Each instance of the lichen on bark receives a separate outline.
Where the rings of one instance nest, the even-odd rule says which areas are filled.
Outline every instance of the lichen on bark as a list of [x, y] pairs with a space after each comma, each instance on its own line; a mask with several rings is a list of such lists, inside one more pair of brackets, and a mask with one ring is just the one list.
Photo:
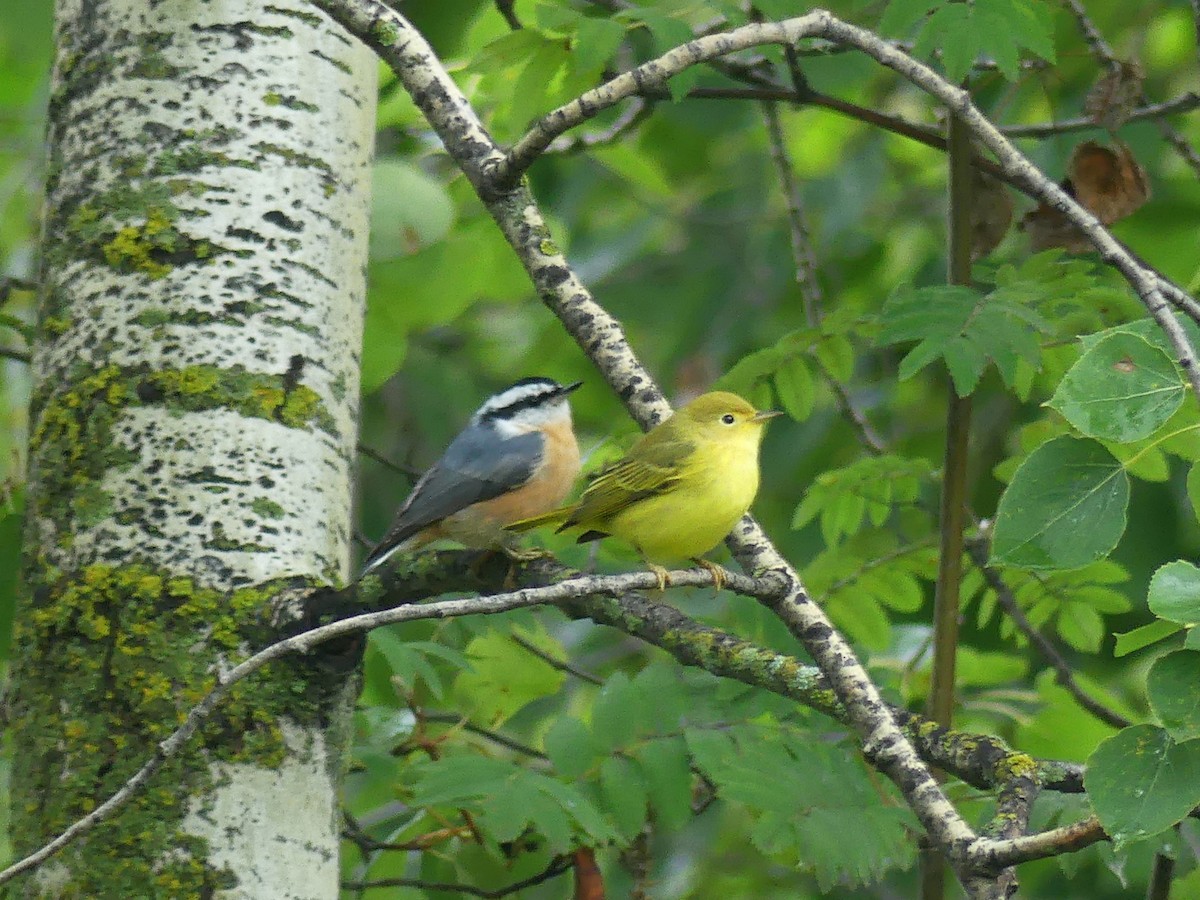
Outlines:
[[[13, 671], [14, 833], [17, 853], [40, 845], [121, 786], [229, 666], [273, 637], [276, 600], [284, 590], [342, 583], [348, 575], [349, 505], [358, 380], [376, 65], [368, 54], [298, 0], [263, 7], [248, 0], [58, 0], [26, 525], [24, 596], [18, 609]], [[25, 893], [49, 896], [329, 896], [338, 883], [336, 794], [355, 686], [352, 649], [346, 654], [275, 665], [237, 688], [195, 739], [120, 816], [104, 823], [24, 883]], [[263, 789], [273, 795], [261, 814], [247, 815], [246, 804]]]

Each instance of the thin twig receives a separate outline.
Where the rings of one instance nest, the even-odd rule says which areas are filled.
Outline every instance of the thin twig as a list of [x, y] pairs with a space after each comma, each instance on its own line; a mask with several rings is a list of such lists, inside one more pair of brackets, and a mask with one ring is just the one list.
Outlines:
[[32, 358], [30, 353], [26, 351], [22, 351], [10, 348], [0, 347], [0, 358], [5, 358], [26, 364], [30, 364]]
[[424, 710], [421, 715], [428, 721], [451, 725], [482, 737], [498, 745], [530, 757], [548, 762], [549, 758], [545, 753], [500, 733], [475, 724], [463, 716], [452, 712], [441, 712]]
[[363, 455], [391, 470], [414, 480], [422, 474], [420, 470], [407, 465], [395, 462], [380, 452], [360, 442], [357, 445], [357, 451]]
[[574, 666], [566, 661], [560, 660], [535, 645], [520, 635], [513, 632], [511, 639], [520, 646], [552, 667], [595, 685], [600, 686], [604, 684], [604, 680], [592, 674]]
[[[1111, 72], [1119, 70], [1123, 64], [1089, 16], [1080, 0], [1064, 0], [1064, 4], [1072, 13], [1093, 57]], [[1183, 135], [1162, 119], [1160, 114], [1154, 118], [1158, 127], [1164, 138], [1196, 173], [1200, 176], [1200, 156]], [[1138, 98], [1139, 103], [1146, 104], [1146, 97], [1143, 91]]]
[[515, 0], [495, 0], [495, 6], [508, 25], [513, 30], [521, 30], [523, 26], [514, 9], [515, 4]]
[[[1048, 138], [1071, 132], [1097, 129], [1101, 128], [1092, 117], [1077, 117], [1056, 122], [1022, 125], [1001, 126], [1000, 131], [1008, 137]], [[1165, 116], [1193, 111], [1200, 107], [1200, 94], [1193, 92], [1187, 92], [1172, 100], [1159, 103], [1141, 105], [1130, 112], [1124, 121], [1129, 122], [1157, 119], [1161, 119]]]
[[1118, 729], [1128, 727], [1132, 722], [1086, 693], [1076, 680], [1072, 668], [1057, 649], [1028, 619], [1010, 588], [999, 573], [988, 564], [987, 542], [983, 540], [969, 541], [967, 548], [968, 553], [1011, 621], [1056, 673], [1056, 682], [1066, 690], [1080, 706], [1101, 721]]
[[462, 883], [440, 882], [409, 878], [389, 878], [373, 880], [349, 881], [342, 882], [341, 887], [346, 890], [362, 891], [371, 889], [393, 887], [411, 887], [431, 891], [441, 891], [461, 893], [480, 898], [502, 898], [522, 890], [545, 882], [570, 870], [573, 866], [570, 857], [555, 857], [547, 868], [535, 875], [501, 888], [489, 890]]
[[787, 208], [790, 239], [797, 285], [799, 289], [807, 323], [811, 328], [820, 322], [822, 294], [817, 275], [817, 267], [798, 185], [785, 142], [776, 105], [766, 101], [762, 106], [770, 152], [776, 168]]
[[607, 128], [593, 132], [584, 132], [576, 135], [566, 134], [555, 139], [547, 148], [547, 153], [570, 153], [589, 148], [606, 145], [632, 131], [649, 117], [654, 108], [654, 102], [644, 98], [638, 98], [624, 109]]

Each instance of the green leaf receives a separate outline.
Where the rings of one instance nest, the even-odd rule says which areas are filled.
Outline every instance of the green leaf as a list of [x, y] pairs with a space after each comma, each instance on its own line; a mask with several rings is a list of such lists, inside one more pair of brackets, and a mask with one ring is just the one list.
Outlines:
[[626, 673], [618, 671], [608, 678], [598, 693], [592, 710], [591, 727], [597, 743], [607, 749], [622, 748], [631, 741], [637, 731], [637, 719], [634, 710], [639, 698]]
[[1193, 650], [1179, 650], [1156, 659], [1147, 676], [1147, 691], [1150, 703], [1163, 726], [1167, 729], [1173, 739], [1180, 742], [1200, 737], [1200, 653]]
[[629, 759], [610, 755], [602, 761], [600, 769], [600, 782], [601, 794], [618, 830], [626, 840], [632, 840], [639, 835], [646, 821], [648, 794], [645, 778], [642, 769]]
[[566, 777], [573, 778], [580, 776], [589, 769], [595, 759], [599, 755], [590, 731], [579, 719], [569, 716], [561, 715], [556, 717], [543, 739], [545, 750], [558, 773]]
[[898, 373], [901, 380], [907, 379], [937, 359], [944, 359], [961, 397], [975, 389], [990, 357], [1007, 385], [1012, 386], [1018, 374], [1020, 361], [1034, 363], [1041, 358], [1036, 333], [1046, 327], [1040, 316], [1019, 302], [1020, 293], [1012, 288], [982, 296], [975, 290], [964, 286], [942, 285], [918, 288], [902, 285], [895, 289], [884, 305], [877, 344], [884, 345], [916, 340], [918, 344], [901, 361]]
[[1021, 465], [1001, 497], [997, 511], [992, 550], [993, 563], [1033, 569], [1076, 568], [1105, 556], [1115, 547], [1125, 529], [1130, 484], [1124, 469], [1099, 443], [1061, 436], [1039, 446]]
[[980, 35], [973, 8], [966, 3], [946, 6], [933, 15], [927, 27], [930, 32], [941, 31], [940, 49], [947, 79], [955, 83], [960, 82], [968, 75], [980, 50]]
[[792, 356], [785, 360], [774, 374], [775, 389], [781, 405], [790, 417], [797, 421], [804, 421], [811, 414], [815, 396], [813, 377], [808, 365], [802, 357]]
[[1150, 610], [1163, 619], [1186, 625], [1200, 623], [1200, 569], [1187, 561], [1179, 560], [1161, 566], [1153, 575], [1150, 582], [1147, 602]]
[[878, 29], [881, 34], [898, 37], [906, 37], [916, 23], [925, 19], [937, 4], [939, 0], [890, 0], [879, 22]]
[[1092, 345], [1066, 374], [1048, 405], [1057, 410], [1083, 434], [1105, 440], [1129, 442], [1149, 437], [1178, 410], [1184, 400], [1184, 388], [1173, 362], [1166, 354], [1138, 336], [1127, 333], [1114, 333]]
[[1102, 742], [1088, 758], [1084, 784], [1090, 801], [1106, 831], [1117, 846], [1154, 835], [1182, 820], [1200, 801], [1200, 741], [1175, 742], [1166, 730], [1149, 724], [1133, 726]]
[[1123, 633], [1119, 633], [1115, 635], [1114, 657], [1122, 657], [1171, 636], [1182, 630], [1183, 626], [1176, 623], [1163, 620], [1159, 620]]
[[578, 27], [577, 36], [572, 48], [573, 56], [573, 64], [578, 73], [589, 78], [598, 78], [616, 50], [625, 39], [626, 29], [620, 22], [605, 18], [589, 18], [581, 19]]
[[[460, 707], [488, 724], [496, 724], [504, 721], [532, 700], [558, 692], [566, 675], [517, 645], [507, 632], [490, 631], [472, 639], [465, 650], [474, 671], [460, 674], [454, 684], [454, 693]], [[554, 656], [564, 656], [562, 645], [543, 631], [524, 635]]]
[[691, 817], [691, 803], [692, 777], [685, 743], [681, 736], [650, 741], [638, 750], [636, 757], [644, 774], [649, 796], [659, 823], [668, 830], [678, 828]]

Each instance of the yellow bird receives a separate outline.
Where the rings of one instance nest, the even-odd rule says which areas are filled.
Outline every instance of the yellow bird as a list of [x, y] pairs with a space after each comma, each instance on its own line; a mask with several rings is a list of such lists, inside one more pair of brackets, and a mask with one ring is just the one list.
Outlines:
[[712, 572], [718, 588], [724, 584], [724, 569], [702, 558], [729, 533], [753, 502], [759, 483], [758, 453], [767, 420], [781, 414], [777, 411], [758, 411], [738, 394], [713, 392], [698, 397], [642, 436], [624, 457], [600, 471], [575, 504], [507, 525], [510, 530], [523, 531], [546, 524], [559, 523], [558, 532], [577, 527], [583, 529], [579, 543], [613, 535], [632, 545], [658, 577], [660, 590], [670, 582], [666, 570], [655, 562], [687, 558]]

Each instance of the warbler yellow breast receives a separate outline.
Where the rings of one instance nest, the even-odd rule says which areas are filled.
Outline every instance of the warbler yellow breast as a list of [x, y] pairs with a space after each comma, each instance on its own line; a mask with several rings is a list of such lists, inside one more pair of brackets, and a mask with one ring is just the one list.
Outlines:
[[750, 508], [759, 484], [758, 454], [766, 422], [779, 413], [772, 411], [760, 412], [744, 399], [729, 392], [713, 392], [698, 397], [641, 437], [623, 458], [603, 469], [585, 490], [577, 503], [507, 526], [516, 531], [559, 522], [558, 531], [581, 527], [580, 542], [612, 535], [628, 542], [650, 563], [700, 557], [717, 545]]

